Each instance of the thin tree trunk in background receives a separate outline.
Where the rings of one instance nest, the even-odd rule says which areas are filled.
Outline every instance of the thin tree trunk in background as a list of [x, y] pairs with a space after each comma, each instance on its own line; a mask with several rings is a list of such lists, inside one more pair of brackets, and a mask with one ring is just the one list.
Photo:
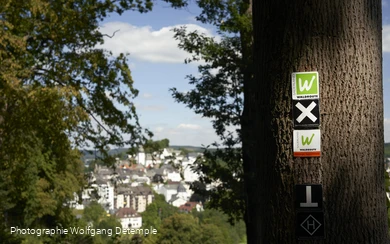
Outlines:
[[[327, 243], [331, 244], [342, 243], [384, 244], [389, 243], [384, 182], [383, 142], [382, 53], [381, 32], [382, 28], [380, 0], [314, 0], [310, 1], [296, 0], [265, 0], [253, 2], [255, 79], [244, 87], [245, 100], [242, 126], [244, 170], [248, 201], [247, 225], [251, 225], [248, 229], [248, 243]], [[291, 72], [318, 71], [320, 84], [321, 142], [322, 154], [320, 158], [294, 158], [292, 144], [293, 138]], [[325, 231], [325, 240], [297, 241], [295, 234], [296, 214], [294, 203], [294, 185], [303, 184], [323, 184]]]
[[[244, 87], [253, 82], [253, 75], [254, 77], [253, 70], [253, 28], [247, 29], [240, 29], [241, 51], [243, 61], [241, 69], [242, 70]], [[243, 0], [240, 11], [241, 11], [240, 15], [247, 15], [252, 16], [252, 0]], [[248, 222], [250, 213], [247, 208], [249, 206], [245, 206], [244, 219], [246, 225], [246, 229], [247, 233], [251, 233], [256, 232], [253, 225]], [[245, 194], [246, 198], [246, 205], [248, 205], [248, 195]], [[251, 240], [247, 240], [249, 244]], [[251, 237], [248, 234], [247, 237]], [[245, 180], [244, 183], [245, 185]]]

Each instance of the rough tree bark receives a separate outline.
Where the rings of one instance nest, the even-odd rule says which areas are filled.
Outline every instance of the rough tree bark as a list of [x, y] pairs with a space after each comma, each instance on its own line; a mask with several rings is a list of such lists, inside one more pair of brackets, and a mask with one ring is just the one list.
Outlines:
[[[253, 2], [255, 80], [244, 86], [244, 95], [245, 99], [242, 126], [243, 138], [243, 155], [246, 186], [248, 195], [248, 213], [246, 217], [248, 228], [248, 243], [330, 243], [370, 243], [374, 244], [389, 243], [383, 173], [383, 114], [382, 83], [381, 0], [361, 0], [357, 1], [343, 0], [264, 0]], [[320, 82], [321, 142], [322, 152], [321, 158], [294, 158], [292, 146], [293, 129], [292, 116], [291, 73], [300, 71], [318, 71]], [[317, 241], [297, 241], [295, 233], [294, 185], [304, 183], [317, 183], [323, 185], [325, 229], [325, 239]]]

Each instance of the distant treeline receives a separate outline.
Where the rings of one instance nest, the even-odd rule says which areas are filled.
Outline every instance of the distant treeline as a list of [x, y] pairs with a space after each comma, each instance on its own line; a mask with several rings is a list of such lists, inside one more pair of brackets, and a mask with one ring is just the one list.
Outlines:
[[[200, 153], [204, 152], [205, 148], [201, 147], [191, 146], [169, 146], [169, 148], [171, 148], [175, 150], [180, 150], [184, 149], [191, 153]], [[100, 157], [101, 155], [98, 151], [92, 150], [94, 149], [89, 150], [83, 149], [85, 150], [81, 150], [83, 156], [83, 160], [95, 159], [95, 157]], [[119, 148], [117, 149], [113, 149], [109, 150], [108, 154], [111, 155], [117, 155], [120, 159], [125, 159], [127, 154], [128, 150], [127, 148]], [[208, 148], [210, 149], [208, 150], [214, 150], [212, 149]]]
[[[203, 150], [206, 150], [202, 147], [190, 146], [169, 146], [169, 148], [171, 148], [175, 150], [179, 150], [184, 149], [190, 152], [200, 153], [205, 151]], [[128, 149], [124, 148], [120, 148], [116, 149], [113, 149], [109, 151], [109, 155], [117, 155], [121, 158], [124, 159], [126, 156]], [[94, 159], [95, 157], [95, 151], [93, 150], [82, 150], [83, 158], [84, 161], [90, 159]], [[390, 143], [385, 143], [384, 152], [384, 154], [386, 158], [390, 157]], [[96, 157], [100, 156], [99, 152], [96, 152]], [[210, 149], [208, 150], [214, 150], [212, 149], [208, 148]]]

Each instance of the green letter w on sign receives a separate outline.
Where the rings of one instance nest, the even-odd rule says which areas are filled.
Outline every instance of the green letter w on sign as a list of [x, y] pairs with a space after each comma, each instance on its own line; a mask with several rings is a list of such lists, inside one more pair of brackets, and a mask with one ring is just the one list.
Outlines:
[[317, 71], [312, 73], [297, 73], [296, 76], [296, 93], [298, 96], [303, 95], [314, 95], [318, 94], [318, 75]]
[[306, 139], [303, 135], [302, 138], [301, 141], [302, 139], [302, 144], [303, 146], [308, 145], [310, 145], [315, 134], [313, 133], [310, 139], [308, 138], [310, 137], [306, 137]]

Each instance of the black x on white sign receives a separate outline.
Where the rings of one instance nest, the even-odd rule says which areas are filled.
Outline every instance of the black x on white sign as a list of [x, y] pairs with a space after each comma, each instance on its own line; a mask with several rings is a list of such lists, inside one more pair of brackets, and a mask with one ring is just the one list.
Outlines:
[[317, 99], [313, 99], [309, 100], [293, 100], [293, 110], [294, 124], [294, 128], [316, 127], [320, 126], [319, 104], [319, 100]]

